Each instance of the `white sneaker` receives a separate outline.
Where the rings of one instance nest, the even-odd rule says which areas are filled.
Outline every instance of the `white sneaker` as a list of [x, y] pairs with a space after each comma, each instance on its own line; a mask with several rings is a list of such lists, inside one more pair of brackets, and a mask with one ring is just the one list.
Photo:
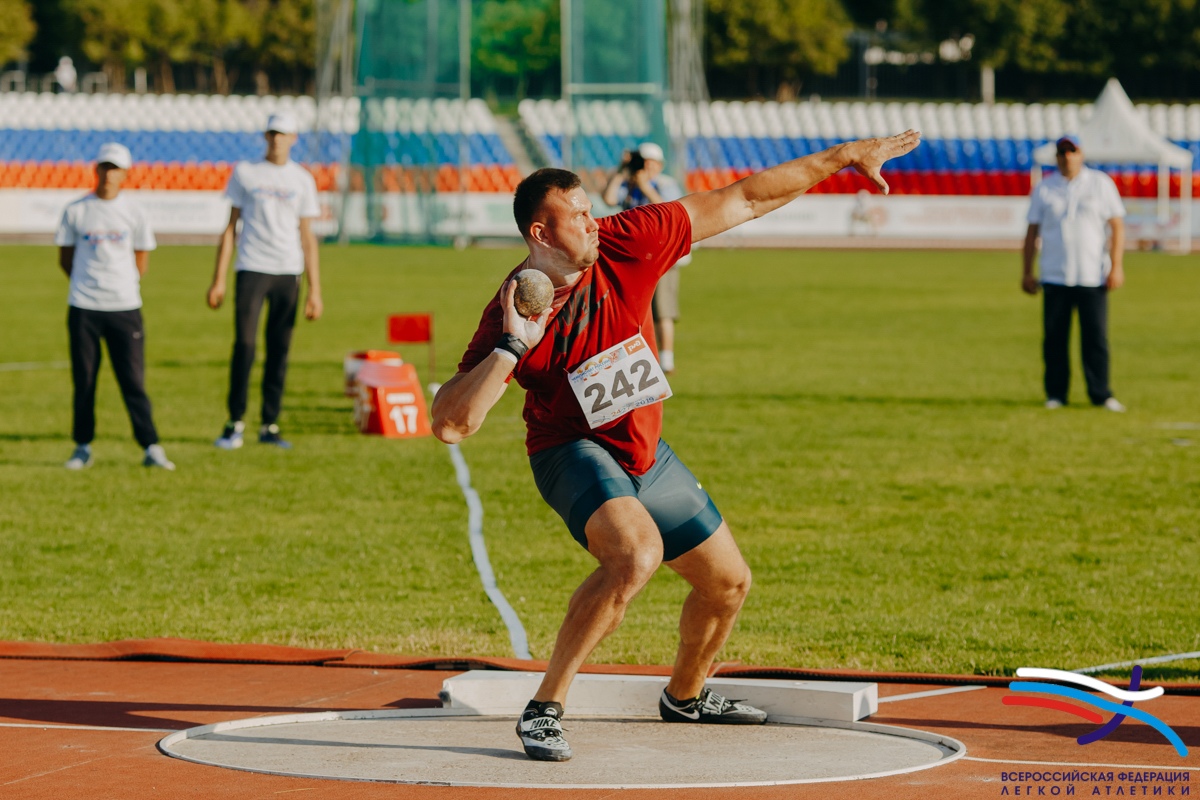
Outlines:
[[228, 450], [233, 450], [242, 447], [244, 443], [244, 435], [245, 425], [243, 421], [231, 422], [226, 422], [221, 435], [214, 443], [217, 448]]
[[1126, 407], [1114, 397], [1110, 397], [1104, 402], [1103, 407], [1111, 412], [1120, 413], [1126, 412]]
[[169, 471], [173, 471], [177, 468], [166, 456], [163, 447], [158, 444], [153, 444], [146, 448], [143, 462], [143, 466], [161, 468]]
[[1065, 404], [1061, 401], [1056, 399], [1048, 399], [1045, 403], [1045, 408], [1053, 410], [1062, 408]]
[[90, 466], [92, 461], [91, 447], [87, 444], [77, 445], [70, 458], [64, 465], [67, 469], [78, 471]]
[[673, 351], [669, 350], [661, 350], [659, 356], [660, 364], [664, 372], [670, 374], [675, 370], [675, 361]]

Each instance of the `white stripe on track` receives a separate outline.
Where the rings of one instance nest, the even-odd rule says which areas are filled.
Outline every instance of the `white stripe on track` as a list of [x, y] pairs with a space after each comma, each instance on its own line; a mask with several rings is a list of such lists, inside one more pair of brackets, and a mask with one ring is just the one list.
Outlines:
[[66, 369], [70, 367], [70, 361], [55, 361], [51, 362], [12, 362], [0, 363], [0, 372], [53, 370]]
[[878, 703], [882, 704], [884, 703], [902, 701], [977, 690], [987, 688], [986, 686], [980, 685], [970, 685], [923, 691], [879, 698]]
[[1138, 665], [1167, 663], [1182, 660], [1200, 659], [1200, 651], [1146, 658], [1130, 661], [1118, 662], [1073, 670], [1074, 673], [1084, 674], [1101, 672]]
[[487, 595], [498, 610], [508, 630], [512, 647], [517, 658], [532, 659], [528, 646], [527, 636], [519, 617], [498, 587], [488, 556], [482, 530], [483, 508], [477, 492], [471, 487], [469, 470], [457, 444], [447, 445], [455, 468], [457, 481], [466, 499], [469, 513], [469, 540], [474, 562]]

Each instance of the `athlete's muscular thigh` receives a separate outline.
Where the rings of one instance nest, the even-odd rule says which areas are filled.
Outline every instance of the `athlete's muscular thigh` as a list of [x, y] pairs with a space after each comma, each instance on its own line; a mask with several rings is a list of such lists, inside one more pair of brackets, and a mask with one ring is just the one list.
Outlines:
[[648, 578], [662, 561], [663, 549], [661, 537], [655, 523], [643, 505], [635, 497], [617, 497], [605, 501], [589, 518], [585, 527], [589, 552], [600, 562], [601, 566], [634, 571]]
[[717, 531], [702, 544], [666, 564], [692, 585], [703, 593], [722, 594], [730, 593], [744, 597], [750, 586], [751, 573], [726, 523], [723, 520]]

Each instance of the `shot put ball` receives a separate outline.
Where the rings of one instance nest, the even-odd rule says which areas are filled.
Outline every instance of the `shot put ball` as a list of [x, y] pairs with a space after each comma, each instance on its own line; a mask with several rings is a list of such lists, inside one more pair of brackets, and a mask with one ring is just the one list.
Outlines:
[[550, 306], [553, 300], [554, 288], [550, 278], [544, 273], [535, 269], [524, 269], [517, 273], [515, 279], [517, 283], [514, 299], [515, 307], [518, 313], [527, 318], [537, 316]]

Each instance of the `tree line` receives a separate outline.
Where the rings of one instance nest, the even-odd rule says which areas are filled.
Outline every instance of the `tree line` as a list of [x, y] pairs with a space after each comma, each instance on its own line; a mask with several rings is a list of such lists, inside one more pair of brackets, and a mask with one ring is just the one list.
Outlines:
[[[1035, 90], [1057, 82], [1144, 75], [1147, 86], [1164, 85], [1162, 96], [1191, 92], [1200, 54], [1200, 0], [709, 0], [705, 0], [704, 64], [709, 84], [729, 94], [783, 96], [808, 92], [829, 77], [856, 67], [869, 47], [886, 69], [915, 70], [940, 65], [976, 73], [984, 67], [1004, 71]], [[0, 0], [0, 64], [27, 64], [32, 72], [50, 72], [60, 56], [71, 55], [82, 68], [103, 70], [114, 87], [129, 87], [131, 69], [145, 69], [156, 92], [311, 91], [315, 66], [316, 0]], [[505, 97], [557, 95], [560, 75], [560, 0], [473, 0], [472, 69], [474, 92]]]

